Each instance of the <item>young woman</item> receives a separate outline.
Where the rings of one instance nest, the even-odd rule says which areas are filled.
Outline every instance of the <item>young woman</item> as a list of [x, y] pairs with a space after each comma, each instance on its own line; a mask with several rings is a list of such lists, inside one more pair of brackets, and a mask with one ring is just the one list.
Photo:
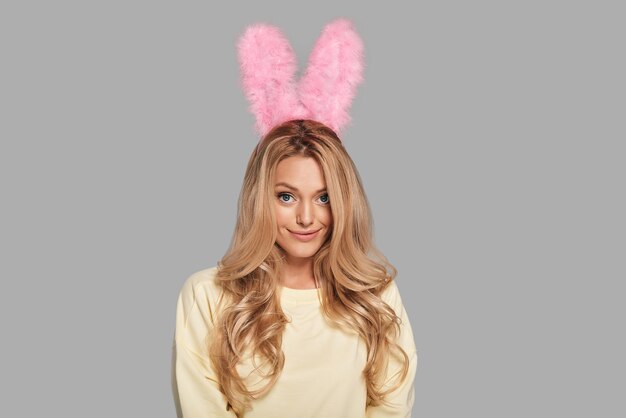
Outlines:
[[411, 328], [395, 282], [396, 270], [373, 245], [371, 214], [358, 172], [334, 129], [318, 121], [309, 119], [292, 119], [271, 128], [255, 148], [248, 163], [238, 204], [237, 224], [230, 247], [217, 266], [197, 272], [187, 279], [178, 299], [175, 344], [175, 372], [178, 406], [184, 418], [217, 417], [360, 417], [410, 417], [414, 397], [413, 383], [417, 359]]

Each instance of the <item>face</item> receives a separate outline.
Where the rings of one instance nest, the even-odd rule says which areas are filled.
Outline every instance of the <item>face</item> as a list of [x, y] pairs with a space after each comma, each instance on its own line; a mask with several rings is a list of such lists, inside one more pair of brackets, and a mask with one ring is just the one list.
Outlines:
[[295, 262], [314, 256], [329, 235], [332, 225], [332, 217], [329, 198], [322, 170], [314, 158], [296, 156], [284, 159], [277, 165], [275, 183], [275, 209], [277, 224], [277, 244], [286, 252], [287, 262]]

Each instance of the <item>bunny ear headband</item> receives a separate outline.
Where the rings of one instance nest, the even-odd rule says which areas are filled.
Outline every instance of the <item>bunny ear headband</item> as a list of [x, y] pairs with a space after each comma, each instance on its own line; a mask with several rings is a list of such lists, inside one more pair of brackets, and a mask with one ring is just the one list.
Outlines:
[[274, 127], [286, 121], [296, 119], [311, 119], [323, 123], [338, 133], [350, 120], [348, 110], [356, 91], [356, 87], [363, 80], [363, 43], [349, 20], [339, 19], [326, 25], [317, 41], [309, 58], [309, 63], [305, 73], [297, 83], [294, 79], [297, 65], [295, 56], [290, 44], [276, 27], [262, 23], [249, 26], [240, 38], [237, 46], [243, 89], [250, 104], [250, 109], [256, 119], [256, 127], [262, 137]]

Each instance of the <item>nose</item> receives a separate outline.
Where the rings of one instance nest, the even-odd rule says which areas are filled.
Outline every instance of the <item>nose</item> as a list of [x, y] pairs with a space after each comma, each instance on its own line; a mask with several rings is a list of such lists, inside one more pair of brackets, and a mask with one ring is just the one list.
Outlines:
[[313, 223], [313, 209], [311, 203], [304, 202], [298, 206], [298, 211], [296, 217], [296, 221], [300, 226], [307, 227]]

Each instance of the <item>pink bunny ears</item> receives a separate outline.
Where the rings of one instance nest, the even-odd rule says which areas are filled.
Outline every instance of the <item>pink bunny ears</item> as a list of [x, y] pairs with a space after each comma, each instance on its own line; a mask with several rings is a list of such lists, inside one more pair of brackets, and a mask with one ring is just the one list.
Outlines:
[[257, 24], [249, 26], [240, 38], [237, 46], [243, 89], [250, 104], [250, 108], [256, 119], [256, 128], [263, 137], [272, 128], [283, 122], [294, 119], [311, 119], [323, 123], [338, 133], [351, 120], [348, 111], [357, 88], [363, 78], [363, 43], [349, 20], [339, 19], [326, 25], [317, 41], [309, 58], [309, 63], [305, 73], [297, 83], [294, 79], [297, 65], [295, 56], [290, 44], [276, 27], [265, 24]]

